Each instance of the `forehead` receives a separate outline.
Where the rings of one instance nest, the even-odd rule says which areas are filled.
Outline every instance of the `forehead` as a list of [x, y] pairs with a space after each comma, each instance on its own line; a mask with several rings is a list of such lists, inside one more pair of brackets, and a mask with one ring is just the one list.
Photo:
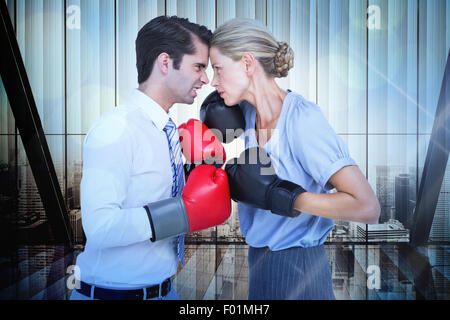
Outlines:
[[210, 50], [210, 55], [211, 63], [213, 66], [217, 64], [228, 64], [233, 62], [233, 60], [227, 56], [221, 53], [219, 49], [215, 47], [212, 47]]
[[188, 60], [193, 63], [201, 63], [207, 65], [208, 61], [209, 53], [209, 47], [198, 39], [197, 37], [193, 37], [193, 43], [195, 47], [195, 51], [193, 54], [189, 54], [191, 55], [186, 54], [183, 56], [183, 60]]

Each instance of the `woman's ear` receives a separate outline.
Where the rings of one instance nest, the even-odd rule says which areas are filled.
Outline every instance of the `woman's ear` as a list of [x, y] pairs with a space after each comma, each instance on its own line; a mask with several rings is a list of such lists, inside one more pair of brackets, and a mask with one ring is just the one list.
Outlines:
[[244, 52], [241, 59], [242, 63], [244, 64], [245, 70], [248, 76], [252, 76], [254, 74], [256, 65], [256, 60], [252, 53], [246, 52]]
[[169, 69], [170, 61], [171, 61], [170, 57], [167, 53], [163, 52], [157, 57], [156, 62], [157, 66], [161, 73], [165, 75], [168, 73]]

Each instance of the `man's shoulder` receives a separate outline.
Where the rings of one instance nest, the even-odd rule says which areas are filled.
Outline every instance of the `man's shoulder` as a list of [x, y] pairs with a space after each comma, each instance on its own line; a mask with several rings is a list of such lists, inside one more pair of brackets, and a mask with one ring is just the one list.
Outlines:
[[132, 126], [129, 125], [129, 121], [130, 111], [125, 105], [119, 105], [110, 110], [109, 110], [102, 114], [98, 120], [94, 123], [88, 132], [86, 136], [86, 140], [94, 138], [97, 140], [108, 141], [124, 140], [130, 135]]

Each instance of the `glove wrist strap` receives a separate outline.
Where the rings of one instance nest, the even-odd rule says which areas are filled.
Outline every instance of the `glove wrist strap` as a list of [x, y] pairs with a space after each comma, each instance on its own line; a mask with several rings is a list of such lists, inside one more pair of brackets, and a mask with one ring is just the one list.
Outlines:
[[280, 215], [290, 217], [297, 217], [301, 212], [295, 209], [294, 208], [295, 201], [298, 195], [306, 191], [300, 186], [296, 184], [286, 180], [279, 180], [272, 188], [270, 192], [270, 198], [271, 212]]
[[152, 235], [151, 240], [152, 242], [179, 235], [189, 233], [189, 223], [184, 203], [182, 197], [169, 198], [157, 202], [151, 203], [143, 207], [146, 209], [152, 231]]

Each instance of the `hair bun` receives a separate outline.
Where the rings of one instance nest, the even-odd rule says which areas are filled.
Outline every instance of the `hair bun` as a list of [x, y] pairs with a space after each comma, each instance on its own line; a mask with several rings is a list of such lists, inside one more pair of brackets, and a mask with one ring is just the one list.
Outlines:
[[280, 78], [288, 76], [288, 72], [294, 65], [294, 53], [288, 43], [284, 42], [278, 42], [279, 47], [274, 59], [274, 65], [275, 69], [274, 72], [276, 76]]

